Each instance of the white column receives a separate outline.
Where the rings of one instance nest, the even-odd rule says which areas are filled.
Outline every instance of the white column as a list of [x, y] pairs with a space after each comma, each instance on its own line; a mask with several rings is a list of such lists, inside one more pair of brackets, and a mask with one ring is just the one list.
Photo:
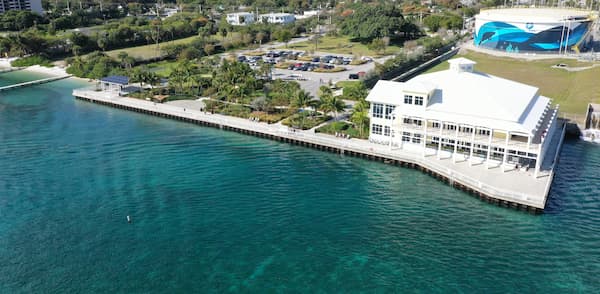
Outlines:
[[536, 158], [536, 164], [534, 173], [534, 177], [537, 178], [539, 172], [541, 167], [541, 163], [540, 161], [542, 150], [542, 144], [540, 144], [538, 148], [538, 150]]
[[456, 163], [457, 148], [458, 142], [458, 134], [459, 124], [455, 125], [455, 129], [454, 146], [454, 150], [452, 155], [453, 161], [453, 163]]
[[[389, 140], [389, 147], [391, 151], [393, 148], [393, 136], [394, 138], [393, 133], [394, 132], [393, 125], [393, 117], [391, 123], [389, 127], [390, 127]], [[384, 132], [385, 134], [385, 129]]]
[[503, 157], [502, 164], [502, 171], [504, 172], [506, 171], [505, 167], [507, 162], [508, 151], [509, 141], [511, 136], [510, 131], [507, 131], [506, 134], [505, 145]]
[[439, 159], [441, 158], [441, 154], [442, 138], [442, 134], [444, 122], [442, 121], [440, 121], [439, 124], [440, 129], [439, 132], [439, 142], [438, 146], [437, 159]]
[[472, 161], [474, 150], [473, 152], [474, 147], [474, 143], [476, 127], [474, 126], [473, 125], [471, 139], [470, 143], [471, 145], [469, 157], [469, 164], [472, 165]]
[[486, 163], [486, 168], [489, 168], [491, 155], [491, 150], [492, 138], [494, 130], [493, 129], [489, 129], [488, 145]]
[[399, 126], [400, 126], [398, 131], [399, 139], [399, 148], [402, 149], [403, 149], [404, 142], [402, 138], [403, 138], [403, 129], [402, 127], [404, 123], [404, 118], [402, 115], [399, 119]]
[[428, 123], [426, 119], [423, 119], [424, 132], [423, 141], [423, 151], [422, 156], [425, 157], [426, 153], [426, 152], [427, 144], [426, 146], [427, 140], [427, 133]]
[[527, 147], [527, 151], [529, 154], [529, 150], [531, 146], [532, 139], [532, 135], [528, 135]]

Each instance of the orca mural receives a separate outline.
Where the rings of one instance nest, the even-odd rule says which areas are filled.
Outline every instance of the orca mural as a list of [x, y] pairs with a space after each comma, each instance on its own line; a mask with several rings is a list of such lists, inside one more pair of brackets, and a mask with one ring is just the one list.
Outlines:
[[590, 27], [590, 22], [570, 22], [571, 29], [561, 23], [556, 23], [556, 26], [542, 25], [547, 28], [540, 30], [536, 30], [536, 24], [532, 23], [528, 23], [522, 24], [523, 28], [505, 22], [491, 21], [485, 23], [479, 27], [474, 38], [474, 45], [491, 49], [500, 50], [511, 52], [538, 51], [557, 51], [562, 50], [566, 47], [570, 51], [574, 45], [579, 44], [586, 35]]

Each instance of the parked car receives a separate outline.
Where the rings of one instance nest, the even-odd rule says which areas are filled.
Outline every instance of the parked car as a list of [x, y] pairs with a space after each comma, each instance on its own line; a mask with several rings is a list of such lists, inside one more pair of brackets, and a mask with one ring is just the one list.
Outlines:
[[247, 61], [247, 60], [246, 56], [242, 55], [241, 55], [237, 57], [237, 59], [239, 62], [243, 62]]
[[351, 79], [359, 79], [359, 75], [357, 74], [349, 74], [348, 78]]

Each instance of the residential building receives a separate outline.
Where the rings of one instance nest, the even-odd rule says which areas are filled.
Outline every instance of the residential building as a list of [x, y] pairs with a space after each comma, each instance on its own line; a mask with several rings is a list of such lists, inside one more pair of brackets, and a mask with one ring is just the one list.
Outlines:
[[484, 73], [474, 71], [475, 62], [464, 58], [449, 60], [450, 69], [438, 72], [420, 75], [406, 82], [379, 81], [366, 98], [371, 104], [370, 115], [370, 141], [389, 145], [391, 149], [411, 151], [423, 156], [452, 157], [453, 161], [468, 161], [471, 165], [484, 163], [487, 167], [501, 166], [503, 170], [507, 167], [534, 168], [537, 175], [557, 126], [558, 105], [552, 108], [550, 99], [539, 94], [538, 88]]
[[0, 0], [0, 14], [10, 10], [27, 10], [41, 14], [43, 13], [42, 5], [41, 4], [41, 0]]
[[238, 13], [233, 13], [227, 14], [226, 19], [226, 20], [229, 24], [238, 26], [251, 24], [255, 22], [255, 16], [253, 13], [249, 12], [236, 12]]
[[268, 14], [261, 14], [259, 18], [262, 22], [277, 24], [287, 24], [292, 23], [295, 21], [295, 17], [293, 14], [285, 13], [270, 13]]

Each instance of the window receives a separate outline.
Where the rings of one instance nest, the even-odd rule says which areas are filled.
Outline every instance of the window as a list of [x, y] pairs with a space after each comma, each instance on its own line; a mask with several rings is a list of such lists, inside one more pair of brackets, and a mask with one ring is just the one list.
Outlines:
[[412, 104], [413, 102], [413, 96], [409, 95], [405, 95], [404, 98], [404, 103], [407, 104]]
[[381, 135], [382, 133], [382, 125], [374, 124], [372, 126], [372, 134]]
[[423, 102], [424, 100], [422, 96], [415, 96], [414, 99], [414, 104], [417, 105], [423, 105]]
[[467, 133], [471, 133], [473, 132], [473, 128], [469, 127], [462, 127], [461, 126], [462, 132]]
[[490, 131], [489, 130], [485, 130], [479, 129], [478, 132], [479, 135], [483, 135], [488, 136], [490, 135]]
[[407, 118], [404, 118], [403, 121], [404, 124], [410, 124], [411, 123], [411, 119]]
[[413, 119], [412, 123], [413, 121], [413, 125], [414, 124], [418, 126], [422, 126], [422, 121], [417, 119]]
[[440, 128], [440, 123], [438, 122], [433, 122], [432, 125], [433, 128]]
[[375, 103], [374, 105], [373, 103], [373, 117], [376, 118], [382, 118], [383, 116], [383, 104], [379, 104]]
[[389, 126], [385, 126], [384, 129], [384, 136], [390, 136], [391, 132], [391, 128]]
[[403, 132], [402, 141], [406, 142], [410, 142], [410, 137], [411, 133], [407, 132]]
[[412, 141], [414, 143], [420, 143], [421, 141], [421, 134], [414, 134], [414, 138], [413, 136]]
[[456, 130], [456, 125], [452, 125], [448, 124], [444, 126], [446, 128], [444, 129], [451, 130]]
[[385, 119], [392, 119], [392, 115], [395, 108], [395, 106], [393, 105], [386, 105], [385, 108]]

